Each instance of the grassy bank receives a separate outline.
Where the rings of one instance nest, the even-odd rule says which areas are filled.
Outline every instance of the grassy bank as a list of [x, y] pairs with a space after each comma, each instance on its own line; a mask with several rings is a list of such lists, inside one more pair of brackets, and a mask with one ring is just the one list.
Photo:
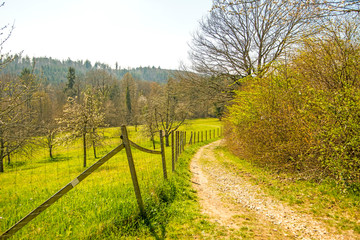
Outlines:
[[330, 228], [336, 228], [339, 233], [349, 230], [354, 232], [356, 236], [360, 237], [360, 194], [352, 192], [343, 192], [343, 189], [336, 185], [334, 181], [327, 179], [321, 182], [310, 181], [302, 178], [297, 175], [273, 172], [271, 170], [252, 164], [248, 161], [238, 158], [231, 153], [224, 147], [219, 147], [217, 151], [218, 156], [224, 156], [232, 162], [222, 163], [230, 169], [234, 169], [243, 177], [255, 184], [260, 186], [266, 193], [291, 206], [300, 212], [314, 215], [316, 219], [324, 222]]

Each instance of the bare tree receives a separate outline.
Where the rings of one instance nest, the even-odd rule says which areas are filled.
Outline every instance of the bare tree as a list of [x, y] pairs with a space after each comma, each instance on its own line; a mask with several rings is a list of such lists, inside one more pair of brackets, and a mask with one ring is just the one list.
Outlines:
[[175, 131], [183, 124], [185, 120], [189, 115], [189, 111], [188, 104], [181, 96], [179, 85], [178, 81], [174, 79], [170, 78], [168, 81], [167, 85], [163, 87], [159, 93], [159, 95], [154, 102], [154, 114], [156, 126], [164, 131], [166, 146], [169, 146], [169, 137], [171, 133]]
[[156, 114], [155, 107], [161, 105], [158, 101], [162, 93], [162, 89], [160, 85], [158, 83], [152, 82], [150, 86], [149, 85], [150, 92], [147, 96], [141, 95], [139, 98], [139, 104], [140, 118], [139, 120], [141, 121], [145, 128], [144, 129], [146, 133], [150, 138], [153, 144], [153, 148], [155, 149], [155, 135], [158, 131], [158, 125], [157, 127], [155, 112]]
[[48, 89], [44, 88], [34, 94], [35, 98], [33, 104], [37, 112], [38, 119], [36, 124], [38, 129], [37, 132], [39, 135], [44, 136], [43, 141], [37, 142], [42, 146], [47, 148], [49, 152], [50, 159], [54, 159], [53, 150], [56, 145], [60, 144], [56, 138], [57, 134], [60, 130], [58, 125], [55, 119], [59, 117], [61, 113], [62, 106], [56, 101], [55, 94], [50, 88]]
[[222, 0], [214, 0], [214, 6], [209, 15], [200, 22], [200, 29], [194, 34], [192, 42], [190, 45], [191, 50], [190, 55], [192, 62], [195, 71], [211, 75], [230, 77], [234, 82], [240, 78], [251, 75], [261, 75], [267, 70], [272, 62], [279, 58], [286, 48], [295, 42], [296, 38], [302, 33], [311, 13], [310, 8], [306, 3], [297, 1], [279, 0], [264, 0], [252, 1], [240, 0], [236, 1]]
[[109, 97], [111, 90], [111, 86], [116, 82], [116, 78], [112, 74], [107, 71], [103, 69], [96, 69], [90, 71], [86, 73], [85, 79], [86, 83], [90, 85], [99, 92], [104, 99], [110, 98]]
[[189, 109], [192, 113], [194, 118], [214, 116], [221, 118], [224, 108], [225, 104], [232, 99], [235, 93], [234, 91], [237, 87], [232, 80], [226, 77], [221, 76], [217, 77], [213, 76], [209, 76], [202, 74], [198, 74], [190, 71], [184, 66], [182, 66], [182, 70], [174, 73], [175, 78], [180, 81], [181, 89], [183, 93], [183, 98], [185, 98], [189, 105]]
[[139, 112], [137, 102], [138, 104], [138, 98], [137, 83], [133, 77], [130, 73], [126, 73], [122, 79], [121, 80], [122, 99], [121, 100], [125, 105], [126, 124], [129, 125], [133, 125], [135, 126], [135, 130], [137, 130]]
[[313, 10], [319, 13], [321, 13], [322, 16], [327, 15], [334, 15], [353, 13], [360, 13], [360, 1], [358, 0], [306, 0], [302, 0], [304, 3], [312, 5], [314, 9]]
[[95, 158], [96, 156], [95, 142], [99, 140], [99, 136], [96, 131], [100, 126], [104, 125], [104, 121], [105, 115], [101, 108], [101, 102], [100, 98], [96, 95], [94, 90], [88, 89], [83, 95], [83, 99], [81, 103], [77, 103], [74, 98], [69, 98], [68, 102], [65, 106], [63, 111], [63, 115], [61, 118], [57, 119], [59, 124], [63, 125], [63, 130], [70, 134], [66, 136], [65, 140], [70, 139], [68, 140], [81, 137], [83, 141], [83, 153], [84, 151], [83, 160], [83, 166], [86, 167], [87, 155], [87, 143], [89, 139], [93, 145]]
[[2, 74], [0, 77], [0, 172], [4, 172], [4, 158], [8, 156], [8, 162], [10, 162], [10, 155], [16, 152], [24, 146], [31, 136], [32, 132], [34, 132], [34, 121], [31, 117], [31, 113], [32, 109], [29, 107], [34, 89], [30, 86], [23, 83], [17, 76], [6, 74]]
[[[14, 59], [14, 56], [12, 56], [7, 53], [3, 53], [3, 48], [5, 43], [7, 42], [11, 35], [14, 28], [14, 25], [7, 24], [1, 27], [0, 28], [0, 70], [1, 70], [10, 62]], [[0, 8], [4, 6], [5, 2], [0, 2]]]

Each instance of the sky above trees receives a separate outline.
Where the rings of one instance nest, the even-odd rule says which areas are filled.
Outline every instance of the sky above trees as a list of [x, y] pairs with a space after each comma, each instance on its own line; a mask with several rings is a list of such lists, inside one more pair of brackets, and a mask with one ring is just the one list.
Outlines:
[[70, 58], [75, 60], [88, 59], [93, 63], [99, 61], [114, 66], [116, 61], [122, 67], [154, 66], [169, 69], [177, 69], [181, 61], [187, 63], [188, 43], [191, 39], [191, 34], [198, 28], [198, 22], [211, 9], [212, 0], [156, 0], [152, 1], [140, 0], [127, 1], [123, 0], [105, 0], [101, 1], [89, 0], [75, 0], [49, 1], [35, 0], [31, 1], [21, 0], [5, 1], [5, 5], [0, 8], [0, 25], [13, 24], [15, 28], [9, 41], [5, 44], [3, 52], [18, 53], [22, 51], [24, 55], [39, 57], [44, 56], [62, 59]]

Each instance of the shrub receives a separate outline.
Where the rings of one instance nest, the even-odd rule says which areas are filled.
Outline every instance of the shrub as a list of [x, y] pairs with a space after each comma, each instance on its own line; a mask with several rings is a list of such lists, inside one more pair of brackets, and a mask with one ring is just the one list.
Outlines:
[[274, 167], [280, 170], [289, 170], [309, 176], [320, 178], [328, 176], [337, 180], [338, 184], [355, 189], [359, 187], [360, 170], [360, 71], [358, 67], [360, 62], [360, 51], [358, 36], [357, 24], [340, 22], [328, 25], [321, 35], [303, 40], [302, 47], [287, 64], [280, 64], [270, 73], [262, 78], [250, 78], [245, 81], [228, 110], [228, 114], [225, 120], [227, 124], [227, 139], [232, 149], [243, 156], [263, 165]]

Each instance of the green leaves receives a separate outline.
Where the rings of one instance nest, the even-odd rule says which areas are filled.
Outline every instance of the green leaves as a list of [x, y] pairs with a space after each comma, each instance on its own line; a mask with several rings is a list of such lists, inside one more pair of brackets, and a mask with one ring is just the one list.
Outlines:
[[[318, 179], [328, 176], [336, 180], [337, 184], [346, 189], [358, 189], [360, 176], [360, 75], [358, 66], [360, 58], [360, 46], [353, 40], [358, 38], [358, 33], [353, 31], [348, 22], [332, 26], [328, 26], [323, 35], [303, 40], [303, 48], [298, 50], [296, 54], [291, 57], [291, 61], [284, 64], [279, 63], [272, 73], [260, 78], [255, 78], [244, 83], [242, 89], [238, 92], [232, 105], [228, 108], [227, 125], [230, 130], [228, 136], [234, 150], [241, 153], [245, 157], [266, 166], [271, 166], [281, 171], [292, 171]], [[351, 30], [354, 35], [346, 34]]]

